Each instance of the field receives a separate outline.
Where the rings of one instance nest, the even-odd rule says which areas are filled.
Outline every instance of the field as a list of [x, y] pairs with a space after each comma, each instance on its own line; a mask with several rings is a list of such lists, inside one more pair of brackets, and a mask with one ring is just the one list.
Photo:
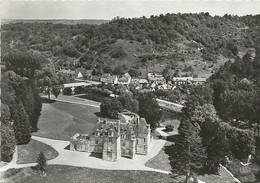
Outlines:
[[140, 171], [106, 170], [92, 169], [88, 168], [67, 166], [57, 165], [48, 165], [46, 169], [46, 175], [39, 172], [30, 168], [25, 168], [17, 170], [10, 170], [5, 173], [6, 178], [12, 177], [6, 180], [15, 183], [21, 182], [32, 183], [65, 183], [77, 182], [98, 183], [126, 183], [130, 182], [141, 183], [159, 183], [157, 182], [165, 183], [174, 182], [174, 180], [168, 175], [155, 172], [144, 171]]
[[38, 157], [38, 156], [41, 151], [43, 152], [47, 160], [53, 159], [58, 156], [58, 152], [50, 146], [43, 143], [35, 140], [31, 140], [28, 144], [24, 145], [18, 145], [18, 158], [17, 163], [20, 164], [31, 163], [35, 163]]
[[96, 114], [98, 114], [99, 110], [98, 108], [94, 107], [87, 106], [75, 104], [60, 102], [55, 102], [51, 103], [43, 103], [42, 111], [41, 114], [38, 125], [39, 131], [32, 135], [60, 140], [69, 140], [71, 136], [72, 136], [76, 133], [89, 133], [96, 123], [98, 118]]

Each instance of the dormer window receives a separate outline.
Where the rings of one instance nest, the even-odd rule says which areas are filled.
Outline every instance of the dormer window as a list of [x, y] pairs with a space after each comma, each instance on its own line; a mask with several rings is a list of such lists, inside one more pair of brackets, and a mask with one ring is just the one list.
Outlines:
[[109, 131], [108, 135], [109, 137], [113, 137], [113, 132], [111, 131]]
[[95, 134], [95, 136], [98, 136], [96, 137], [100, 136], [100, 132], [98, 131], [96, 131]]

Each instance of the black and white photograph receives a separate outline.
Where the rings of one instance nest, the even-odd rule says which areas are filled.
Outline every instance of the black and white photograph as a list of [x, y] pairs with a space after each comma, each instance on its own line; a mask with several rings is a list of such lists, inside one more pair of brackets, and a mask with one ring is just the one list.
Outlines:
[[112, 0], [40, 0], [15, 1], [2, 0], [0, 4], [1, 77], [0, 154], [0, 183], [260, 183], [260, 0]]

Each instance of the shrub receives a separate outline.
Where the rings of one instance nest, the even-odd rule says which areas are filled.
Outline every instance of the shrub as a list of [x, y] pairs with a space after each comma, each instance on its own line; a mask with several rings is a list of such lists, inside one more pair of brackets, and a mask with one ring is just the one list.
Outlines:
[[173, 131], [174, 127], [173, 125], [167, 125], [165, 128], [166, 131], [168, 132]]

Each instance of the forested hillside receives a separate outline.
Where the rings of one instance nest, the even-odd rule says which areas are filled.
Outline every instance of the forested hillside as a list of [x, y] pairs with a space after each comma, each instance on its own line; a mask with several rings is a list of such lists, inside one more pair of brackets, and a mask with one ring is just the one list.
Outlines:
[[103, 72], [116, 72], [119, 70], [127, 71], [131, 69], [132, 76], [144, 75], [147, 70], [160, 72], [165, 71], [170, 74], [181, 75], [188, 75], [208, 77], [229, 59], [233, 60], [237, 56], [242, 57], [247, 51], [255, 52], [254, 34], [256, 34], [255, 28], [259, 25], [259, 15], [242, 17], [227, 15], [221, 17], [217, 16], [213, 17], [206, 13], [198, 14], [168, 14], [164, 15], [129, 19], [118, 17], [107, 23], [99, 25], [80, 24], [72, 25], [45, 23], [16, 23], [4, 24], [2, 27], [2, 44], [3, 55], [7, 53], [10, 49], [18, 49], [24, 51], [28, 51], [37, 52], [47, 57], [50, 62], [55, 65], [56, 69], [75, 69], [75, 67], [83, 67], [89, 69], [94, 69], [96, 74]]

